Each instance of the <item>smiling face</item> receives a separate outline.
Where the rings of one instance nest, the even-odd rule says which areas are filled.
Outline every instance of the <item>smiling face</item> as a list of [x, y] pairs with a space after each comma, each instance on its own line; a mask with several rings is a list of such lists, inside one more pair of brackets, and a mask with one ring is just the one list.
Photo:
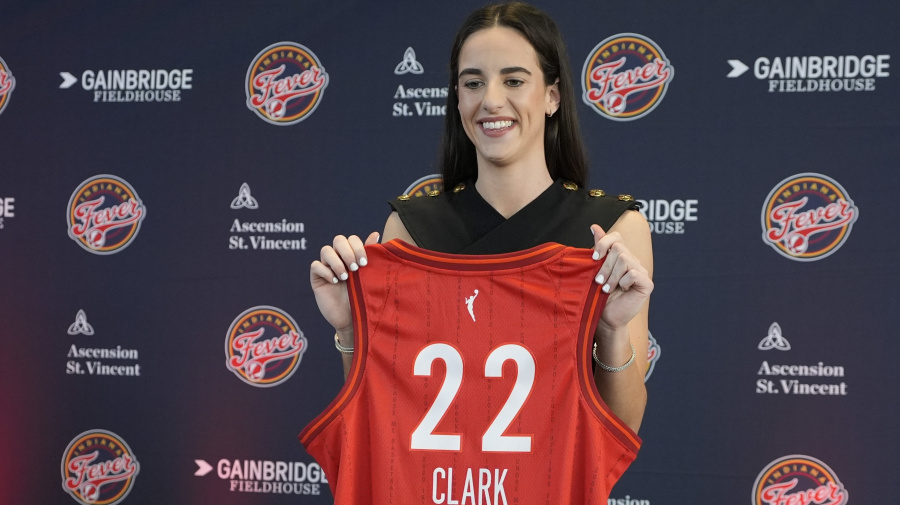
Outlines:
[[544, 165], [544, 131], [546, 115], [554, 113], [559, 105], [559, 92], [556, 84], [546, 85], [535, 51], [527, 39], [514, 29], [500, 26], [476, 31], [466, 40], [460, 52], [457, 85], [458, 106], [464, 131], [475, 146], [479, 166], [507, 166], [514, 163], [539, 164]]

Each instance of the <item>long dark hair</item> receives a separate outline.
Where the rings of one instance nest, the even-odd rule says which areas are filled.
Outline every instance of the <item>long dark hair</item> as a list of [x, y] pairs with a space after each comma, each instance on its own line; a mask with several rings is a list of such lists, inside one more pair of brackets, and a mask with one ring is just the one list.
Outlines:
[[559, 78], [560, 106], [556, 113], [545, 121], [544, 143], [545, 157], [551, 178], [569, 180], [582, 186], [586, 185], [588, 166], [586, 154], [582, 142], [576, 108], [574, 84], [568, 58], [561, 35], [555, 23], [548, 15], [528, 4], [515, 2], [483, 7], [472, 13], [459, 29], [452, 48], [450, 60], [450, 80], [441, 150], [440, 161], [444, 187], [449, 189], [466, 180], [477, 178], [477, 162], [475, 148], [463, 129], [458, 107], [458, 97], [455, 91], [459, 69], [459, 56], [463, 45], [469, 36], [480, 30], [497, 26], [502, 26], [514, 29], [524, 36], [535, 49], [546, 85], [552, 84]]

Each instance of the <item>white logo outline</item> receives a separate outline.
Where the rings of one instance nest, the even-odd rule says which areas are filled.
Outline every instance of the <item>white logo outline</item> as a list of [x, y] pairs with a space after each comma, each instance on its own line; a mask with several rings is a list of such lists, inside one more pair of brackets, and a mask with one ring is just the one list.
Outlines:
[[63, 80], [63, 82], [59, 85], [59, 89], [68, 89], [72, 87], [79, 79], [72, 74], [65, 71], [63, 71], [58, 73]]
[[474, 314], [474, 308], [473, 306], [475, 298], [477, 297], [479, 293], [478, 289], [474, 289], [474, 294], [470, 297], [466, 297], [464, 300], [467, 307], [469, 313], [472, 318], [473, 322], [477, 322]]
[[85, 310], [79, 309], [76, 315], [75, 321], [70, 325], [67, 331], [68, 335], [76, 335], [81, 334], [90, 336], [94, 334], [94, 328], [87, 322]]
[[204, 460], [200, 459], [195, 459], [194, 461], [198, 466], [198, 470], [195, 471], [194, 476], [205, 476], [213, 470], [212, 466]]
[[253, 210], [257, 210], [259, 207], [257, 200], [251, 195], [251, 191], [248, 183], [244, 182], [240, 187], [238, 196], [233, 199], [230, 205], [230, 208], [235, 210], [245, 208]]
[[728, 78], [735, 78], [740, 76], [744, 74], [749, 68], [748, 66], [739, 60], [735, 59], [730, 59], [726, 61], [732, 68], [730, 72], [725, 76]]
[[403, 60], [395, 67], [394, 74], [397, 75], [403, 75], [407, 73], [411, 73], [417, 75], [424, 73], [424, 67], [417, 61], [414, 49], [410, 45], [404, 53]]
[[788, 351], [792, 348], [789, 342], [783, 335], [780, 326], [777, 322], [773, 322], [769, 329], [767, 336], [760, 341], [757, 349], [765, 351], [775, 349], [781, 351]]

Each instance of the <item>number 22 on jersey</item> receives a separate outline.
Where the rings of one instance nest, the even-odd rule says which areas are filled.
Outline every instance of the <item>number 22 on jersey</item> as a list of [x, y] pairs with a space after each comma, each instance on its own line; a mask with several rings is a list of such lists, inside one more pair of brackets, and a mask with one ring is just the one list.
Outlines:
[[[517, 365], [517, 374], [515, 383], [505, 403], [493, 421], [483, 433], [481, 447], [482, 452], [531, 452], [532, 437], [528, 435], [507, 435], [503, 434], [521, 410], [533, 386], [535, 377], [535, 361], [531, 353], [523, 346], [516, 344], [504, 344], [492, 350], [485, 361], [484, 378], [501, 378], [504, 362], [511, 360]], [[455, 347], [445, 343], [434, 343], [425, 347], [417, 354], [414, 365], [414, 376], [432, 376], [432, 363], [437, 359], [444, 362], [446, 369], [445, 378], [434, 401], [412, 434], [410, 448], [414, 450], [461, 451], [461, 434], [435, 434], [434, 430], [452, 404], [462, 384], [463, 376], [463, 358]]]

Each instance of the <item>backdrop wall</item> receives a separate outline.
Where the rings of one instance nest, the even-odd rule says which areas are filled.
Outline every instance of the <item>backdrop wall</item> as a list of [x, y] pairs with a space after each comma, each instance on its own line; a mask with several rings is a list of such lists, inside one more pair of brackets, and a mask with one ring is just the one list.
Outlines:
[[[460, 22], [479, 2], [337, 2], [5, 2], [0, 13], [0, 498], [3, 503], [331, 503], [327, 482], [295, 437], [332, 399], [342, 384], [339, 358], [308, 286], [308, 266], [334, 235], [382, 230], [391, 197], [439, 189], [432, 176], [442, 124], [450, 43]], [[900, 496], [900, 398], [898, 384], [898, 235], [890, 231], [898, 211], [900, 141], [897, 60], [899, 7], [881, 2], [684, 3], [658, 1], [589, 3], [563, 1], [537, 3], [555, 18], [564, 34], [576, 79], [578, 110], [592, 161], [591, 187], [640, 199], [653, 231], [656, 287], [652, 301], [649, 394], [641, 454], [613, 491], [612, 504], [783, 503], [787, 495], [822, 488], [822, 503], [880, 503]], [[288, 334], [270, 361], [254, 359], [241, 336], [254, 332], [260, 342]]]

